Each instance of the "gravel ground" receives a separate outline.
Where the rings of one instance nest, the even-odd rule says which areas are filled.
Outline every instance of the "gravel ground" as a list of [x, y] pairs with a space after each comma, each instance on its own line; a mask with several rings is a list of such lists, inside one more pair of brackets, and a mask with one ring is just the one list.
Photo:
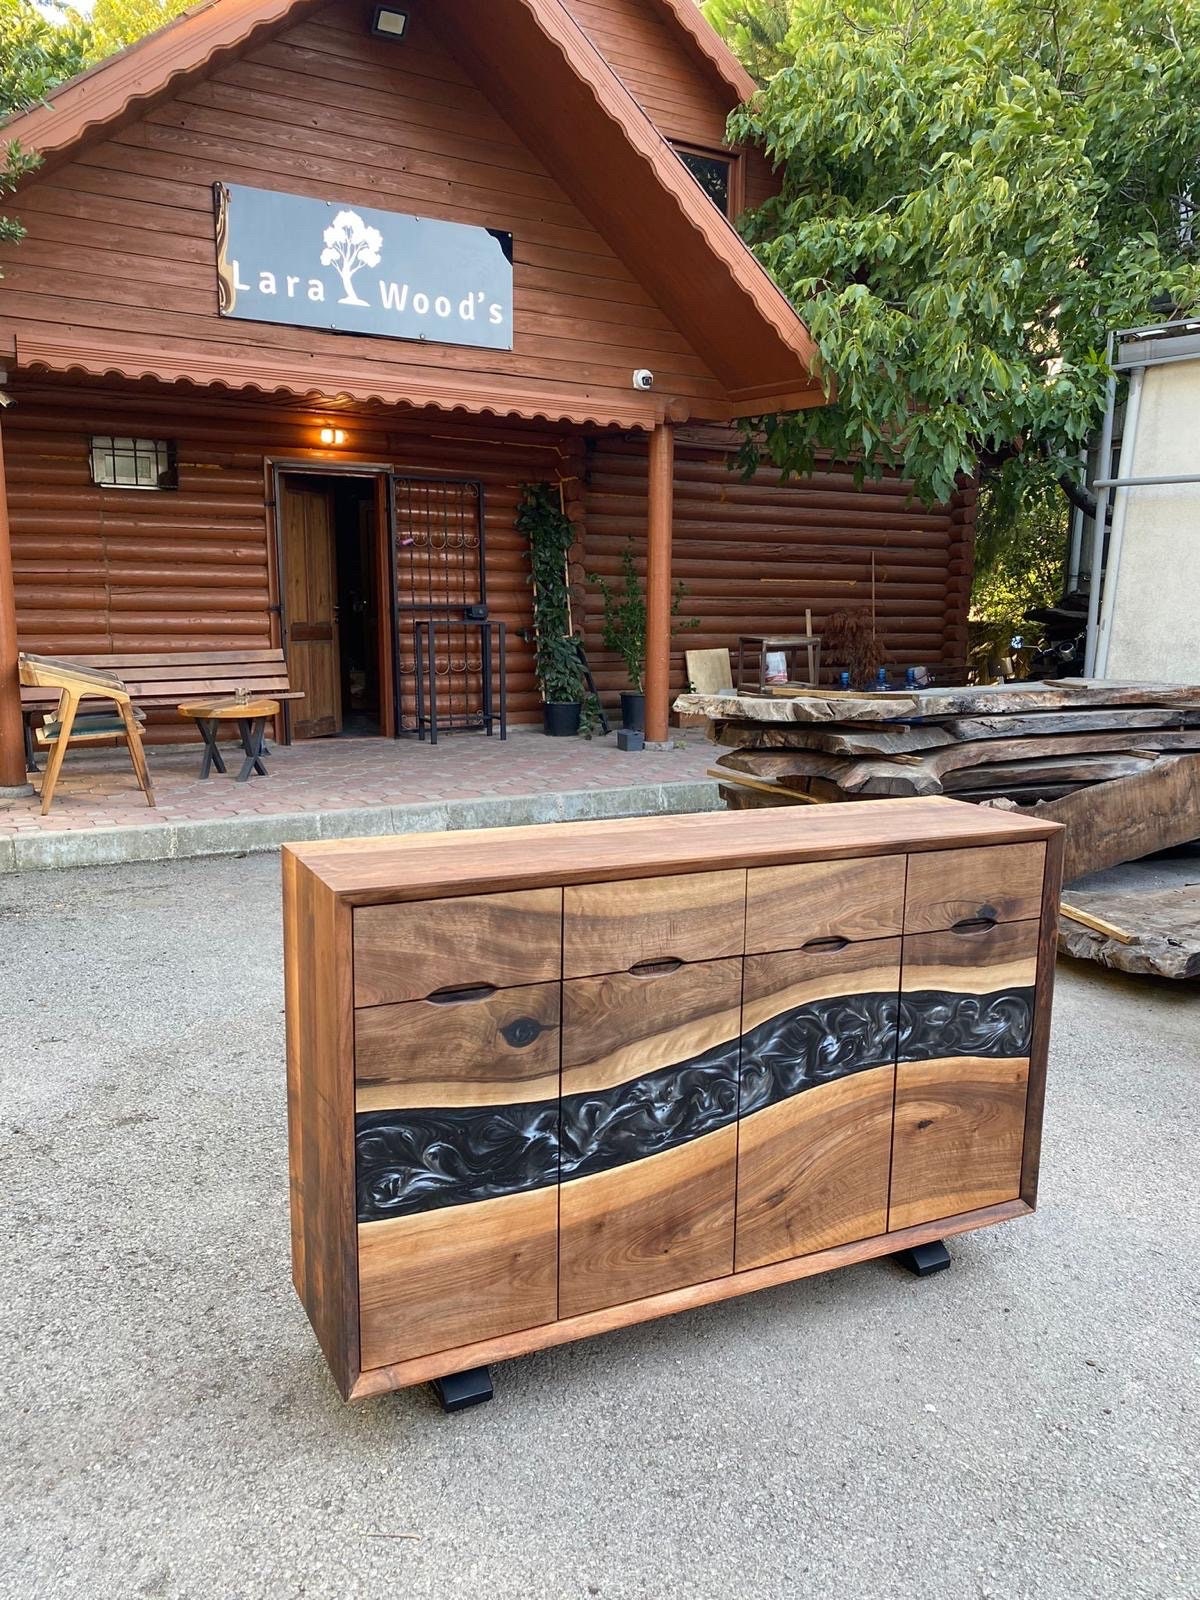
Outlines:
[[455, 1600], [719, 1600], [843, 1596], [859, 1600], [1193, 1600], [1200, 1595], [1200, 1383], [1198, 1377], [1200, 994], [1069, 965], [1060, 972], [1039, 1215], [955, 1241], [953, 1271], [923, 1282], [877, 1262], [497, 1367], [495, 1403], [446, 1418], [422, 1389], [347, 1408], [336, 1395], [289, 1282], [277, 860], [253, 857], [30, 875], [0, 880], [4, 1139], [0, 1160], [8, 1278], [0, 1313], [9, 1384], [0, 1430], [0, 1597], [219, 1600], [451, 1597]]

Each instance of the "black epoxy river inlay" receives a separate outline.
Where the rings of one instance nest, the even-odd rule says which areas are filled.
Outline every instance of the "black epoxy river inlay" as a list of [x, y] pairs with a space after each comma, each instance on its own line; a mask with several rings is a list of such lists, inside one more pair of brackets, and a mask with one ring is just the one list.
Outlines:
[[371, 1221], [502, 1196], [582, 1177], [670, 1150], [810, 1088], [880, 1065], [953, 1056], [1018, 1057], [1028, 1054], [1034, 991], [1025, 988], [978, 996], [929, 991], [833, 997], [809, 1003], [762, 1022], [742, 1036], [689, 1059], [608, 1088], [529, 1104], [368, 1112], [356, 1117], [358, 1219]]

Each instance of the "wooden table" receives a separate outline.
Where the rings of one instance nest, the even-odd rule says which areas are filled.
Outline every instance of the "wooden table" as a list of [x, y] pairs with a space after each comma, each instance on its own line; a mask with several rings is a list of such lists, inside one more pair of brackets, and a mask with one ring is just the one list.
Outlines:
[[[807, 679], [793, 678], [789, 665], [788, 683], [807, 683], [816, 686], [819, 682], [821, 651], [821, 637], [810, 632], [800, 634], [752, 635], [738, 636], [737, 692], [767, 693], [766, 666], [768, 652], [783, 651], [786, 658], [793, 650], [804, 649], [806, 653]], [[745, 658], [748, 652], [752, 657], [756, 650], [759, 660], [757, 679], [746, 679]]]
[[1035, 1204], [1063, 830], [1045, 822], [940, 798], [505, 829], [292, 845], [282, 849], [294, 1265], [296, 1285], [343, 1395], [352, 1400], [435, 1379], [448, 1408], [488, 1396], [487, 1363], [882, 1255], [923, 1273], [949, 1265], [944, 1237], [1028, 1213]]
[[218, 747], [217, 738], [221, 723], [236, 721], [244, 754], [242, 766], [235, 781], [245, 783], [253, 773], [267, 775], [264, 757], [263, 737], [267, 720], [279, 715], [281, 707], [278, 700], [271, 698], [259, 698], [245, 701], [234, 699], [183, 702], [178, 705], [179, 715], [196, 720], [205, 744], [199, 776], [206, 780], [213, 765], [224, 775], [226, 767]]

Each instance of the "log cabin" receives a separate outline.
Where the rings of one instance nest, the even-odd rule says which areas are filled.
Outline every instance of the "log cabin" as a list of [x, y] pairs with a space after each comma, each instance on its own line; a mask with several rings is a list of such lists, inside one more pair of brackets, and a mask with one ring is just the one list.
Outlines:
[[[770, 195], [777, 180], [759, 151], [729, 144], [726, 118], [755, 85], [689, 0], [210, 0], [11, 119], [4, 133], [43, 158], [10, 203], [26, 237], [0, 249], [0, 421], [0, 787], [23, 782], [16, 650], [54, 655], [282, 647], [303, 698], [280, 736], [301, 739], [344, 730], [398, 736], [414, 725], [414, 623], [482, 608], [508, 624], [509, 711], [515, 722], [538, 720], [528, 565], [513, 519], [522, 482], [556, 484], [575, 529], [576, 616], [605, 695], [622, 684], [618, 663], [599, 648], [599, 600], [583, 573], [615, 574], [630, 538], [648, 587], [647, 737], [666, 737], [671, 693], [685, 686], [682, 645], [708, 647], [871, 603], [894, 662], [962, 669], [975, 497], [969, 484], [947, 506], [922, 507], [896, 479], [859, 487], [843, 468], [785, 484], [767, 467], [745, 482], [729, 463], [740, 418], [825, 403], [815, 348], [803, 322], [737, 235], [737, 215]], [[469, 702], [479, 680], [465, 644], [443, 664]], [[671, 639], [671, 593], [680, 581], [695, 632]], [[181, 724], [151, 724], [151, 737], [193, 737]]]

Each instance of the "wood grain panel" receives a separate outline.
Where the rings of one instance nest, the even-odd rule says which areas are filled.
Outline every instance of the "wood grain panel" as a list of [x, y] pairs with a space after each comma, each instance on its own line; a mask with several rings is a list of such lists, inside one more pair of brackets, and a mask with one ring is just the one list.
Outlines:
[[1022, 1167], [1021, 1198], [1032, 1208], [1036, 1206], [1040, 1169], [1041, 1142], [1053, 1001], [1060, 899], [1064, 869], [1065, 831], [1060, 831], [1046, 840], [1046, 864], [1043, 892], [1033, 1026], [1030, 1053], [1030, 1066]]
[[556, 1320], [558, 1192], [552, 1187], [406, 1217], [358, 1225], [361, 1356], [363, 1369], [426, 1355], [470, 1340], [496, 1337]]
[[1015, 1199], [1020, 1191], [1029, 1059], [987, 1059], [962, 1057], [924, 1062], [902, 1062], [897, 1069], [889, 1228], [893, 1231], [942, 1217]]
[[554, 980], [560, 976], [562, 895], [558, 889], [533, 889], [510, 894], [456, 897], [425, 904], [397, 904], [358, 909], [354, 919], [355, 1005], [364, 1006], [423, 998], [439, 990], [484, 985], [502, 987]]
[[357, 1302], [357, 1262], [354, 1229], [354, 1162], [351, 982], [348, 957], [350, 914], [284, 846], [281, 853], [286, 1016], [288, 1139], [293, 1282], [341, 1393], [347, 1397], [360, 1372]]
[[559, 1314], [565, 1318], [732, 1273], [737, 1129], [734, 1124], [665, 1153], [561, 1185]]
[[791, 1009], [840, 996], [897, 995], [900, 986], [901, 940], [897, 938], [855, 942], [841, 948], [760, 953], [747, 957], [744, 964], [743, 1025], [744, 1033]]
[[743, 947], [745, 903], [745, 873], [738, 871], [673, 875], [633, 881], [566, 887], [563, 905], [563, 971], [566, 978], [629, 970], [639, 963], [667, 960], [700, 961], [740, 954]]
[[1031, 989], [1036, 981], [1039, 921], [1002, 923], [970, 930], [904, 936], [902, 992], [933, 991], [970, 995], [989, 994], [1004, 989]]
[[905, 908], [905, 931], [917, 933], [951, 928], [959, 920], [986, 918], [1004, 922], [1038, 918], [1040, 912], [1046, 848], [1039, 842], [947, 851], [910, 860]]
[[362, 1375], [350, 1397], [356, 1401], [486, 1363], [504, 1360], [755, 1292], [881, 1257], [931, 1241], [1030, 1215], [1032, 1209], [1020, 1199], [882, 1235], [697, 1284], [494, 1339], [477, 1341], [427, 1357], [375, 1369]]
[[903, 925], [906, 857], [900, 855], [866, 860], [815, 862], [751, 870], [747, 877], [746, 953], [800, 948], [811, 940], [839, 937], [851, 940], [878, 939], [900, 934]]
[[558, 1097], [559, 1081], [561, 987], [557, 982], [504, 989], [456, 1002], [418, 1001], [360, 1008], [355, 1015], [356, 1110], [363, 1111], [407, 1107], [500, 1105]]
[[[334, 840], [296, 846], [297, 855], [337, 893], [354, 905], [512, 890], [535, 884], [586, 885], [646, 878], [660, 874], [703, 874], [715, 860], [736, 868], [856, 856], [869, 857], [944, 848], [948, 841], [964, 845], [1046, 838], [1053, 826], [943, 797], [886, 799], [865, 804], [806, 808], [801, 821], [787, 808], [736, 814], [726, 812], [507, 828], [499, 852], [496, 831], [489, 829], [382, 839]], [[713, 955], [740, 953], [740, 943]]]
[[736, 1244], [735, 1267], [738, 1272], [878, 1234], [886, 1230], [895, 1067], [890, 1065], [856, 1073], [803, 1092], [743, 1119], [739, 1125]]
[[689, 1058], [740, 1036], [742, 961], [734, 959], [686, 964], [676, 969], [638, 975], [625, 973], [570, 979], [563, 986], [563, 1093], [569, 1095], [607, 1088]]

